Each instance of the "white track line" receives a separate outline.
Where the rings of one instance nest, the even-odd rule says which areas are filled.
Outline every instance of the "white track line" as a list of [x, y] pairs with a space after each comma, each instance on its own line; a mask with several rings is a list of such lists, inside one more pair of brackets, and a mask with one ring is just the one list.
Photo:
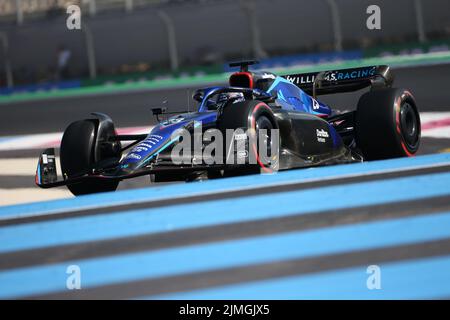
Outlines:
[[450, 112], [428, 112], [424, 113], [421, 113], [422, 131], [422, 137], [441, 138], [450, 138]]
[[[31, 149], [42, 149], [59, 146], [62, 135], [61, 131], [60, 133], [52, 133], [14, 136], [0, 137], [0, 151], [30, 150]], [[422, 137], [445, 138], [450, 138], [450, 112], [421, 112], [422, 132]], [[131, 127], [118, 129], [119, 134], [139, 134], [148, 133], [152, 127]]]
[[[448, 112], [421, 112], [420, 115], [422, 123], [422, 125], [429, 122], [450, 118], [450, 111]], [[448, 108], [449, 110], [450, 108], [450, 107]]]
[[[37, 134], [16, 136], [12, 136], [0, 137], [0, 151], [30, 150], [31, 149], [43, 149], [53, 147], [58, 147], [60, 143], [63, 133], [59, 132], [60, 133], [53, 133]], [[122, 128], [117, 130], [119, 134], [140, 134], [147, 133], [153, 128], [150, 126], [148, 127], [136, 127]]]
[[51, 200], [68, 198], [73, 197], [67, 188], [59, 188], [48, 190], [37, 188], [5, 189], [0, 189], [0, 207], [2, 206], [18, 204], [27, 203], [31, 203], [39, 201], [44, 201]]
[[[21, 176], [35, 176], [38, 161], [38, 157], [34, 158], [0, 159], [0, 176], [4, 175]], [[57, 156], [57, 163], [60, 163]]]

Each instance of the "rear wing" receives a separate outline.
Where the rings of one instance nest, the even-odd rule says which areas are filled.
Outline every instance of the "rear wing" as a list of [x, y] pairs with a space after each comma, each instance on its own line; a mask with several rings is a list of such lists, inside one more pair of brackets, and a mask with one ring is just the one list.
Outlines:
[[293, 83], [303, 90], [307, 93], [314, 96], [335, 93], [351, 92], [371, 86], [372, 87], [390, 87], [394, 81], [394, 77], [389, 66], [383, 65], [378, 66], [373, 66], [335, 70], [297, 74], [287, 75], [283, 75], [282, 77]]

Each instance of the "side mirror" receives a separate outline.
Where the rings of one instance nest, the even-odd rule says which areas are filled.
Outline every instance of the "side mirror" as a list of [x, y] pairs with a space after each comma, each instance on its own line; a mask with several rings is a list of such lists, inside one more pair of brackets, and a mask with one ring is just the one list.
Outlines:
[[152, 110], [153, 117], [154, 115], [159, 123], [161, 121], [159, 117], [159, 116], [163, 114], [167, 111], [167, 108], [163, 107], [157, 107], [159, 108], [154, 108], [150, 109]]
[[152, 108], [152, 113], [154, 116], [158, 116], [166, 112], [167, 108], [159, 107], [157, 108]]
[[193, 99], [197, 101], [198, 102], [202, 102], [204, 97], [204, 92], [202, 91], [198, 91], [193, 95]]

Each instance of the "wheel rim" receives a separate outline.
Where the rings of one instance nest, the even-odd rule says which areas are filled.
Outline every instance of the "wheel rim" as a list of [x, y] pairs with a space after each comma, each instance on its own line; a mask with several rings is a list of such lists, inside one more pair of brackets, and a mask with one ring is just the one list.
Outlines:
[[[262, 159], [264, 164], [269, 164], [270, 162], [270, 157], [272, 148], [271, 129], [274, 129], [272, 122], [266, 117], [264, 116], [260, 116], [256, 121], [257, 140], [258, 152], [260, 157], [261, 155], [259, 151], [259, 146], [261, 145], [265, 145], [267, 149], [267, 150], [266, 154], [261, 157], [261, 161]], [[260, 130], [266, 130], [265, 134], [261, 136], [260, 135]], [[262, 140], [261, 144], [259, 139], [262, 137], [263, 141]]]
[[406, 102], [401, 106], [400, 113], [400, 122], [401, 132], [408, 149], [413, 150], [416, 148], [419, 140], [420, 126], [416, 112], [412, 105]]

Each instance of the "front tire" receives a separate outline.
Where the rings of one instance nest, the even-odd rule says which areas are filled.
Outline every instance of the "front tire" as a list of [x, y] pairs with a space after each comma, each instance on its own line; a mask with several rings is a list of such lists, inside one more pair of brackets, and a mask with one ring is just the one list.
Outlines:
[[[226, 137], [226, 129], [236, 129], [241, 128], [245, 130], [252, 129], [255, 133], [257, 138], [256, 143], [248, 145], [248, 159], [256, 159], [257, 164], [249, 164], [244, 167], [229, 172], [225, 172], [225, 176], [255, 173], [262, 172], [271, 172], [272, 168], [276, 168], [278, 164], [278, 154], [272, 155], [271, 145], [274, 142], [271, 135], [272, 129], [278, 129], [278, 125], [271, 109], [263, 102], [256, 100], [247, 100], [240, 102], [227, 104], [224, 108], [218, 120], [218, 127], [221, 131], [224, 137]], [[260, 136], [259, 131], [263, 129], [267, 131], [267, 135], [263, 138], [267, 148], [267, 154], [271, 154], [271, 157], [264, 157], [259, 150], [260, 144], [259, 140]], [[227, 146], [225, 146], [224, 154], [227, 155]]]
[[[71, 178], [84, 173], [92, 168], [95, 163], [95, 145], [97, 130], [97, 120], [91, 119], [73, 122], [65, 131], [61, 142], [60, 155], [62, 172], [65, 178]], [[75, 184], [67, 185], [68, 189], [76, 196], [94, 193], [113, 191], [117, 189], [119, 181], [115, 180], [97, 179], [93, 178]]]
[[359, 100], [356, 113], [355, 125], [356, 141], [358, 148], [362, 150], [363, 155], [366, 160], [374, 160], [413, 156], [418, 150], [420, 143], [421, 128], [420, 127], [420, 118], [414, 97], [408, 90], [392, 88], [373, 90], [364, 94]]

